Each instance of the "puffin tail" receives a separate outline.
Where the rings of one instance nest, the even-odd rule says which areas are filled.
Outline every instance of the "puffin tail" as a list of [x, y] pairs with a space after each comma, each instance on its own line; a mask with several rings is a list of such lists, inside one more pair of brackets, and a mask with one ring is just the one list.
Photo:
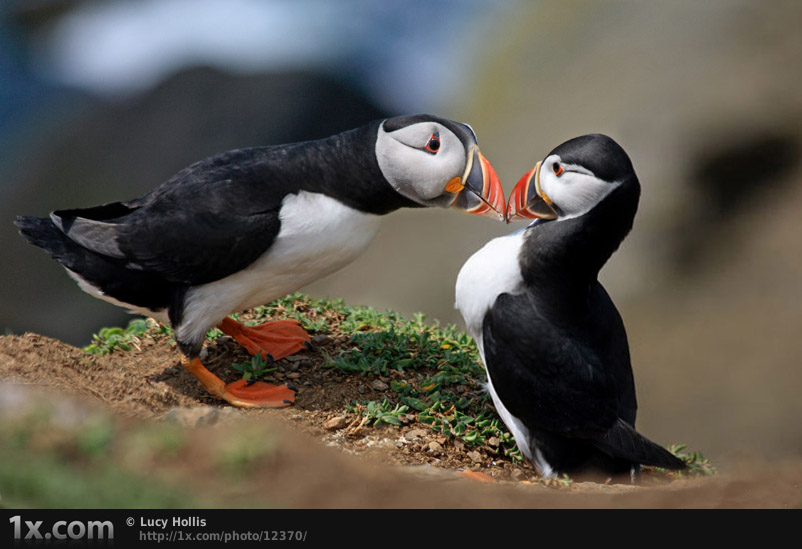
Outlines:
[[117, 224], [114, 222], [135, 210], [122, 202], [116, 202], [90, 208], [54, 211], [47, 219], [29, 216], [20, 216], [16, 218], [15, 223], [23, 237], [33, 244], [45, 250], [69, 270], [80, 273], [90, 255], [95, 259], [123, 259], [124, 255], [116, 244]]
[[19, 229], [20, 234], [32, 244], [43, 249], [54, 259], [70, 272], [78, 275], [95, 286], [104, 277], [102, 273], [113, 273], [121, 268], [112, 260], [91, 250], [70, 238], [56, 221], [60, 218], [51, 216], [50, 218], [43, 218], [28, 216], [20, 216], [16, 218], [15, 224]]
[[53, 212], [49, 218], [22, 216], [16, 218], [15, 223], [21, 235], [32, 244], [45, 250], [75, 277], [81, 288], [93, 295], [103, 299], [112, 298], [122, 303], [155, 311], [166, 309], [172, 302], [175, 287], [160, 274], [127, 268], [126, 259], [117, 245], [109, 223], [76, 215], [83, 212], [102, 213], [116, 213], [122, 210], [118, 207], [105, 206], [84, 210], [66, 210]]
[[603, 435], [593, 440], [594, 445], [600, 450], [611, 457], [628, 460], [633, 463], [658, 467], [675, 470], [685, 469], [686, 465], [683, 461], [664, 448], [639, 433], [631, 426], [619, 418], [615, 425]]
[[[55, 225], [51, 219], [28, 216], [18, 216], [14, 223], [18, 227], [20, 234], [32, 244], [41, 248], [48, 252], [52, 257], [62, 263], [64, 263], [63, 259], [68, 259], [70, 255], [74, 255], [74, 250], [70, 250], [71, 246], [68, 237]], [[74, 263], [70, 259], [68, 263]], [[67, 268], [71, 267], [65, 264]]]

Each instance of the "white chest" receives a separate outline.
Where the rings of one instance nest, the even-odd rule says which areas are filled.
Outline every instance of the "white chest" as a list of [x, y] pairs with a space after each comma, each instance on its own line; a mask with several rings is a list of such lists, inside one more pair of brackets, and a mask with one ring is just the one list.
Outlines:
[[302, 191], [295, 195], [288, 195], [283, 202], [281, 214], [281, 229], [269, 251], [253, 265], [255, 270], [277, 276], [289, 276], [306, 284], [349, 264], [364, 251], [377, 234], [380, 224], [380, 216], [364, 213], [349, 207], [325, 195]]
[[300, 193], [287, 196], [282, 203], [280, 232], [266, 253], [245, 269], [220, 280], [191, 289], [186, 300], [182, 332], [203, 332], [228, 314], [263, 304], [283, 296], [347, 265], [363, 252], [378, 232], [381, 217], [358, 211], [322, 194], [301, 191]]
[[482, 324], [485, 314], [493, 305], [497, 297], [503, 293], [516, 293], [523, 283], [518, 262], [519, 251], [523, 243], [523, 229], [505, 236], [493, 239], [471, 256], [463, 266], [457, 278], [455, 307], [459, 310], [465, 321], [469, 333], [481, 347]]
[[[487, 365], [483, 343], [483, 323], [486, 313], [494, 304], [498, 296], [503, 293], [517, 293], [523, 284], [518, 258], [523, 241], [524, 229], [499, 238], [493, 239], [467, 260], [457, 278], [455, 307], [460, 311], [465, 321], [468, 332], [475, 340], [483, 363]], [[525, 425], [516, 417], [509, 412], [493, 386], [492, 381], [488, 372], [487, 389], [501, 418], [513, 435], [519, 447], [526, 457], [537, 467], [541, 474], [547, 477], [553, 476], [553, 470], [543, 458]]]
[[380, 221], [379, 216], [363, 213], [322, 194], [303, 192], [287, 196], [282, 203], [280, 231], [269, 250], [248, 268], [213, 284], [220, 290], [225, 290], [237, 295], [236, 309], [252, 307], [280, 297], [337, 270], [351, 262], [365, 250], [378, 232]]

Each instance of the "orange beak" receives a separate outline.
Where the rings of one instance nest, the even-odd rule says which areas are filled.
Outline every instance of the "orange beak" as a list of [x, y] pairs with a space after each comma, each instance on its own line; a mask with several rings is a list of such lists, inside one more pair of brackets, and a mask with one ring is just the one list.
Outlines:
[[464, 176], [460, 178], [455, 178], [447, 184], [446, 189], [451, 192], [455, 192], [456, 196], [451, 206], [469, 213], [499, 220], [505, 220], [505, 197], [498, 176], [490, 163], [480, 152], [478, 146], [474, 145], [469, 153], [469, 157]]
[[508, 224], [511, 220], [525, 219], [555, 219], [557, 214], [552, 206], [552, 202], [541, 189], [539, 177], [541, 162], [538, 162], [535, 167], [524, 175], [515, 186], [509, 197], [506, 209], [506, 220]]

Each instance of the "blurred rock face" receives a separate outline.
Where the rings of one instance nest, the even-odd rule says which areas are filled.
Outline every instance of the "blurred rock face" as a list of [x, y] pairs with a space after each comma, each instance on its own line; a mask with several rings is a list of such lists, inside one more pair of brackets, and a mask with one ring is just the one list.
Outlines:
[[782, 455], [802, 453], [802, 405], [797, 395], [802, 387], [802, 340], [795, 334], [802, 325], [802, 243], [799, 216], [802, 206], [802, 93], [802, 32], [802, 3], [790, 1], [774, 3], [770, 9], [755, 1], [676, 2], [659, 4], [626, 1], [607, 4], [588, 2], [539, 2], [507, 28], [500, 52], [489, 61], [485, 87], [468, 103], [488, 155], [508, 187], [556, 145], [573, 136], [595, 131], [616, 138], [632, 157], [643, 188], [640, 210], [632, 233], [601, 275], [621, 311], [629, 332], [640, 405], [639, 426], [659, 441], [682, 440], [709, 453]]
[[[599, 132], [613, 136], [630, 154], [643, 185], [641, 205], [633, 233], [605, 273], [610, 285], [629, 296], [670, 281], [675, 274], [675, 260], [696, 245], [704, 246], [711, 227], [740, 213], [750, 191], [786, 185], [799, 167], [796, 161], [802, 142], [802, 96], [797, 91], [802, 83], [802, 37], [797, 28], [802, 6], [794, 1], [777, 2], [770, 11], [756, 1], [724, 1], [699, 3], [684, 1], [649, 6], [633, 1], [610, 4], [538, 2], [507, 28], [498, 54], [493, 57], [483, 86], [468, 105], [475, 124], [485, 127], [486, 154], [496, 164], [501, 178], [512, 183], [561, 141], [584, 133]], [[753, 181], [752, 186], [726, 182], [725, 168]], [[688, 221], [707, 223], [694, 228], [692, 239], [683, 231]], [[765, 163], [761, 170], [751, 163]]]

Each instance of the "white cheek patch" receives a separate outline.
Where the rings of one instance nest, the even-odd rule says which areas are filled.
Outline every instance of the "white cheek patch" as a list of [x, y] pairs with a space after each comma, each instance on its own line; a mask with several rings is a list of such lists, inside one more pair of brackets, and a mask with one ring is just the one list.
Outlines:
[[541, 187], [543, 191], [549, 198], [562, 212], [557, 221], [579, 217], [589, 212], [616, 188], [620, 185], [620, 182], [607, 182], [599, 179], [583, 167], [567, 164], [563, 164], [565, 171], [562, 175], [558, 176], [544, 166], [541, 172]]
[[[445, 186], [453, 177], [462, 175], [467, 156], [461, 141], [449, 130], [440, 124], [432, 123], [420, 123], [388, 133], [380, 126], [377, 137], [375, 153], [380, 169], [387, 180], [400, 194], [423, 205], [429, 206], [431, 201], [441, 197], [445, 192]], [[436, 154], [432, 154], [422, 149], [434, 132], [439, 133], [441, 145]]]

